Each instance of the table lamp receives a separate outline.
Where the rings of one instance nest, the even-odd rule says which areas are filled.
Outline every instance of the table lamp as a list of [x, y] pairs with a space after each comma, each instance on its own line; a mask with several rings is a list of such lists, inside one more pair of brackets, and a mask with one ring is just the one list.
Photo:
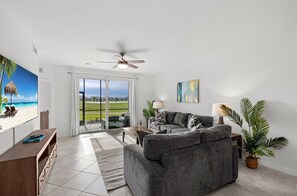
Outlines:
[[156, 109], [157, 112], [160, 112], [157, 110], [162, 108], [162, 102], [160, 102], [154, 101], [153, 104], [153, 109]]
[[219, 120], [218, 124], [224, 124], [224, 121], [223, 116], [227, 116], [221, 108], [222, 105], [226, 105], [225, 106], [230, 108], [231, 105], [228, 103], [214, 103], [212, 107], [212, 115], [215, 116], [219, 116]]

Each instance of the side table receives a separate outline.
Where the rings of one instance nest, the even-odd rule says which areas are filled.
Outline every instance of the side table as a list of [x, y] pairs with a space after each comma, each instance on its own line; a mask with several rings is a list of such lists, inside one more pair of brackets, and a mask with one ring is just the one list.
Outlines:
[[232, 140], [233, 141], [237, 141], [238, 148], [239, 158], [242, 158], [242, 136], [239, 134], [233, 133], [232, 132], [230, 136]]
[[136, 126], [138, 127], [127, 127], [123, 128], [122, 137], [122, 141], [125, 142], [124, 140], [125, 138], [125, 134], [127, 134], [136, 140], [136, 144], [139, 144], [139, 140], [138, 136], [137, 131], [141, 131], [151, 133], [153, 133], [153, 131], [151, 131], [151, 130], [144, 127], [140, 127]]

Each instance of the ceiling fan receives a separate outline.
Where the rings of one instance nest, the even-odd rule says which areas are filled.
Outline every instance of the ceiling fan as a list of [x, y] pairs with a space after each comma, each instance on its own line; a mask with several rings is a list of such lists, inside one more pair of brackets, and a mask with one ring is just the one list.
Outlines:
[[105, 61], [98, 61], [98, 63], [117, 63], [111, 68], [118, 68], [125, 69], [129, 67], [130, 68], [138, 69], [137, 68], [139, 67], [133, 64], [145, 63], [145, 61], [143, 60], [128, 60], [124, 59], [125, 53], [123, 52], [121, 52], [118, 54], [114, 56], [117, 57], [117, 62]]

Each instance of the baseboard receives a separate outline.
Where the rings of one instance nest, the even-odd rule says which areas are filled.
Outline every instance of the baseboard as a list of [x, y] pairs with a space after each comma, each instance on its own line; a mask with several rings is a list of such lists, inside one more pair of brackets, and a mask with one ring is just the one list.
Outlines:
[[273, 164], [269, 162], [261, 160], [261, 164], [265, 166], [276, 170], [290, 175], [295, 176], [297, 177], [297, 171], [292, 170], [282, 167], [278, 165]]

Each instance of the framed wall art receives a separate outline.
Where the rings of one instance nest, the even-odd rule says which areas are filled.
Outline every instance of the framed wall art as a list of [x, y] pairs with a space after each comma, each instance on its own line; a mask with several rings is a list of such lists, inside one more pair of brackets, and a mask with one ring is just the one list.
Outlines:
[[182, 103], [199, 103], [199, 80], [191, 80], [189, 81], [179, 82], [177, 85], [177, 102]]

